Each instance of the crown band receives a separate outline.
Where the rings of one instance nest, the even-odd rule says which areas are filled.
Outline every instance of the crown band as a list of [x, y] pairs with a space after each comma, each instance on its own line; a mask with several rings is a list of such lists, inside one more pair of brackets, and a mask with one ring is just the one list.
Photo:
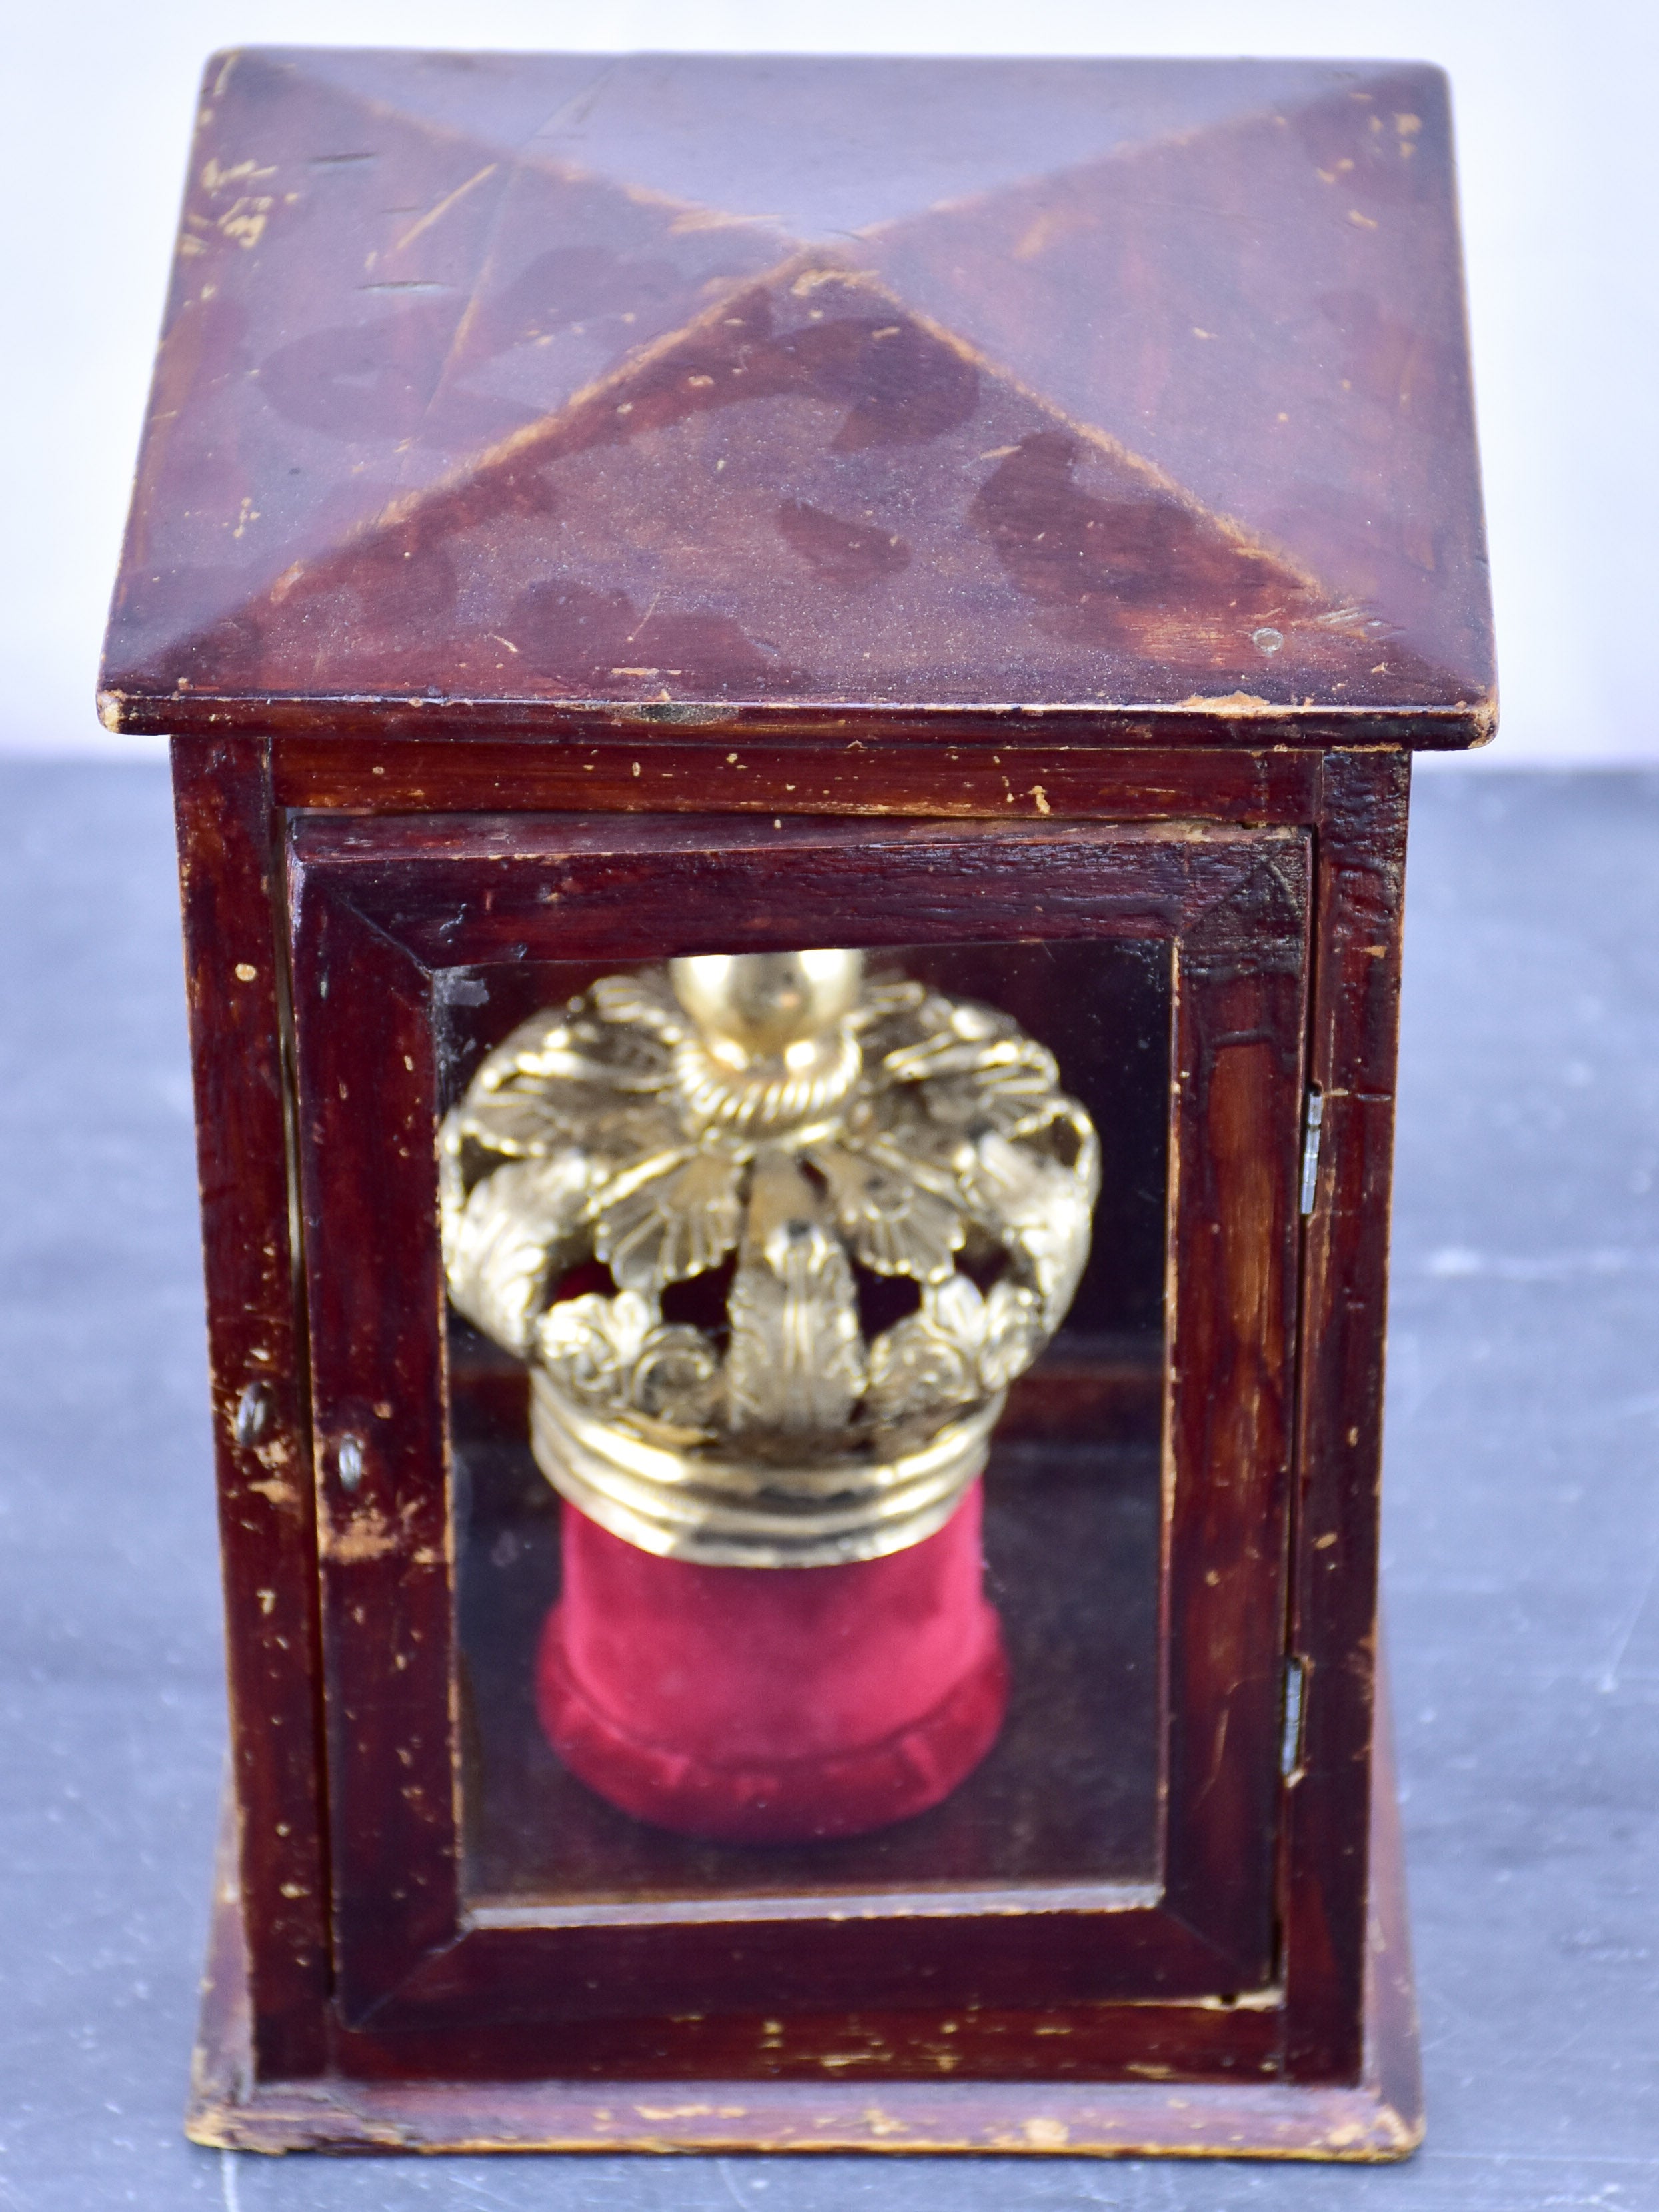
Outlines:
[[1003, 1392], [935, 1432], [917, 1448], [884, 1459], [854, 1454], [795, 1467], [688, 1452], [658, 1443], [577, 1406], [540, 1367], [532, 1369], [531, 1444], [538, 1464], [556, 1492], [610, 1532], [652, 1553], [706, 1565], [755, 1567], [814, 1567], [877, 1559], [905, 1549], [942, 1528], [985, 1465], [990, 1432], [1003, 1407]]

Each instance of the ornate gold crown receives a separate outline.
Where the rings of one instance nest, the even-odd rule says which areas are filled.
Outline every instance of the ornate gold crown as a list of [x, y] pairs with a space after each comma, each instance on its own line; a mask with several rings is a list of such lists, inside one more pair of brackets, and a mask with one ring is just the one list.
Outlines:
[[[684, 958], [639, 974], [614, 975], [524, 1024], [487, 1058], [441, 1129], [442, 1227], [450, 1297], [468, 1320], [532, 1366], [532, 1447], [553, 1486], [598, 1522], [649, 1552], [718, 1565], [811, 1566], [878, 1557], [919, 1541], [944, 1524], [982, 1466], [1008, 1383], [1034, 1359], [1065, 1316], [1087, 1255], [1099, 1152], [1088, 1114], [1060, 1090], [1054, 1057], [1001, 1013], [895, 975], [866, 979], [860, 953], [836, 950]], [[879, 1327], [880, 1309], [903, 1284], [914, 1309]], [[596, 1262], [609, 1269], [615, 1294], [575, 1287]]]

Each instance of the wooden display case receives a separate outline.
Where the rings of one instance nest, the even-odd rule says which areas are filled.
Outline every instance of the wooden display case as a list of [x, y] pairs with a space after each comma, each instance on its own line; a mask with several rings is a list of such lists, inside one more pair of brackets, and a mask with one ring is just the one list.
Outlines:
[[[235, 2147], [1142, 2151], [1393, 2158], [1421, 2132], [1409, 1972], [1377, 1652], [1376, 1516], [1400, 927], [1410, 751], [1486, 740], [1493, 684], [1443, 81], [1425, 68], [1292, 63], [959, 63], [264, 52], [210, 64], [100, 696], [110, 726], [173, 736], [196, 1073], [235, 1756], [191, 2131]], [[530, 1647], [560, 1572], [550, 1496], [527, 1454], [523, 1370], [446, 1309], [436, 1133], [483, 1057], [526, 1017], [614, 971], [686, 955], [857, 947], [1019, 1021], [1094, 1118], [1105, 1160], [1090, 1262], [1060, 1334], [1012, 1389], [986, 1479], [988, 1561], [1014, 1683], [997, 1749], [941, 1806], [866, 1837], [757, 1849], [686, 1839], [616, 1811], [560, 1767], [529, 1703]]]

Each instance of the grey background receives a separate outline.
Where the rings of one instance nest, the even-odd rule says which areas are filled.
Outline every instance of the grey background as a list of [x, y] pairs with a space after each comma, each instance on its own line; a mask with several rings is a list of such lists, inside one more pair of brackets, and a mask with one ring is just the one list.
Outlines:
[[667, 2212], [830, 2212], [877, 2204], [1335, 2212], [1543, 2212], [1543, 2207], [1659, 2207], [1659, 1922], [1655, 1847], [1659, 1753], [1659, 775], [1443, 771], [1421, 781], [1413, 845], [1390, 1376], [1386, 1571], [1430, 2103], [1430, 2144], [1409, 2166], [1382, 2169], [1034, 2160], [520, 2159], [270, 2161], [197, 2150], [179, 2136], [224, 1735], [191, 1148], [167, 793], [159, 769], [0, 763], [0, 2209], [72, 2212], [95, 2206], [270, 2208], [651, 2207]]

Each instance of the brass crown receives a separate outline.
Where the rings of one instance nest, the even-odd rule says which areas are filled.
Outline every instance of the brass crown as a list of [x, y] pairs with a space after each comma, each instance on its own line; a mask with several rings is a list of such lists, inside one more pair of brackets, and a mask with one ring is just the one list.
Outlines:
[[[1099, 1151], [1088, 1114], [1060, 1090], [1054, 1057], [1002, 1013], [896, 975], [866, 978], [860, 953], [828, 950], [689, 958], [613, 977], [524, 1024], [486, 1059], [441, 1131], [442, 1226], [450, 1297], [467, 1319], [532, 1367], [532, 1447], [552, 1485], [597, 1522], [649, 1552], [718, 1565], [811, 1566], [882, 1556], [942, 1527], [979, 1471], [1009, 1382], [1035, 1358], [1066, 1314], [1088, 1252]], [[860, 1292], [901, 1277], [915, 1285], [915, 1308], [883, 1328], [862, 1324]], [[558, 1295], [575, 1270], [597, 1261], [609, 1269], [615, 1291]], [[664, 1316], [665, 1293], [702, 1279], [696, 1319]]]

